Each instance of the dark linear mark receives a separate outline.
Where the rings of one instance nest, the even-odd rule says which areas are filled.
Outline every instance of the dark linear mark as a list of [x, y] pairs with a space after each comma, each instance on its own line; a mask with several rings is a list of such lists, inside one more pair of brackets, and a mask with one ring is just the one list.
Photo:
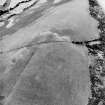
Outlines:
[[25, 0], [27, 1], [22, 1], [17, 4], [12, 8], [9, 9], [10, 11], [14, 9], [20, 5], [21, 4], [23, 4], [31, 1], [33, 0]]
[[27, 7], [22, 10], [25, 11], [30, 8], [34, 6], [36, 3], [37, 5], [38, 0], [34, 2], [34, 3]]

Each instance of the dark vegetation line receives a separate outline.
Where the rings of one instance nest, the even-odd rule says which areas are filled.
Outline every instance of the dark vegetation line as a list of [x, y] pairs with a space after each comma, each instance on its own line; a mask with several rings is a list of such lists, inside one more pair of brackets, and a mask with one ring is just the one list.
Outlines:
[[34, 2], [34, 3], [27, 7], [22, 10], [25, 11], [30, 8], [37, 4], [38, 0]]
[[[20, 5], [31, 1], [33, 0], [24, 0], [26, 1], [22, 1], [18, 3], [13, 7], [6, 10], [0, 10], [0, 17], [8, 13], [9, 15], [9, 12], [13, 10], [19, 6]], [[39, 1], [35, 1], [33, 4], [35, 4]], [[32, 4], [30, 5], [33, 6]]]
[[[100, 38], [99, 39], [100, 42], [101, 43], [92, 45], [88, 44], [92, 42], [91, 41], [85, 42], [85, 44], [89, 51], [89, 55], [92, 55], [94, 58], [94, 62], [93, 60], [92, 64], [89, 65], [90, 78], [91, 88], [91, 97], [89, 97], [89, 100], [88, 105], [99, 105], [101, 102], [101, 105], [105, 105], [105, 91], [104, 80], [103, 82], [102, 78], [105, 78], [105, 15], [104, 13], [98, 4], [99, 3], [95, 0], [89, 0], [89, 4], [90, 8], [89, 6], [90, 15], [99, 22], [97, 29], [101, 30], [100, 31], [99, 34]], [[99, 56], [100, 52], [102, 53], [102, 55], [101, 53], [102, 57]]]
[[6, 0], [4, 4], [2, 5], [0, 5], [0, 8], [3, 8], [1, 9], [0, 10], [0, 16], [1, 16], [9, 12], [9, 10], [5, 10], [5, 8], [9, 5], [11, 0]]
[[[87, 41], [77, 42], [71, 41], [73, 42], [61, 41], [50, 41], [36, 42], [30, 43], [32, 44], [25, 45], [21, 47], [12, 49], [8, 51], [4, 52], [2, 51], [0, 52], [1, 54], [10, 52], [16, 50], [18, 50], [25, 47], [30, 47], [39, 46], [43, 44], [56, 43], [60, 43], [62, 42], [67, 43], [71, 43], [76, 44], [81, 46], [85, 46], [87, 47], [89, 51], [89, 55], [91, 55], [95, 58], [93, 62], [89, 66], [90, 78], [91, 88], [90, 86], [91, 91], [91, 95], [88, 100], [88, 105], [99, 105], [100, 101], [102, 104], [100, 105], [105, 105], [105, 87], [101, 78], [105, 78], [105, 15], [101, 8], [99, 6], [96, 0], [88, 0], [89, 2], [89, 7], [90, 15], [99, 22], [97, 29], [101, 30], [100, 31], [99, 34], [100, 38], [98, 39]], [[1, 15], [5, 14], [19, 6], [21, 4], [32, 1], [33, 0], [27, 0], [25, 1], [19, 2], [19, 3], [14, 6], [14, 7], [9, 9], [9, 10], [2, 11], [1, 9], [0, 14]], [[101, 51], [103, 54], [103, 58], [101, 58], [98, 56]], [[93, 44], [91, 45], [92, 42], [97, 42], [97, 41], [101, 43], [97, 44]], [[32, 6], [34, 5], [32, 4], [32, 5], [28, 7], [23, 10], [25, 10], [31, 7]], [[33, 2], [35, 3], [34, 6], [37, 3], [38, 2]], [[28, 63], [30, 60], [29, 60], [26, 65], [25, 67], [26, 67]], [[11, 14], [10, 18], [12, 16]], [[31, 59], [33, 57], [29, 58]]]
[[21, 4], [23, 4], [31, 1], [33, 0], [24, 0], [26, 1], [22, 1], [18, 3], [13, 7], [9, 9], [10, 11], [14, 9], [20, 5]]
[[9, 13], [9, 10], [0, 10], [0, 17], [5, 14]]

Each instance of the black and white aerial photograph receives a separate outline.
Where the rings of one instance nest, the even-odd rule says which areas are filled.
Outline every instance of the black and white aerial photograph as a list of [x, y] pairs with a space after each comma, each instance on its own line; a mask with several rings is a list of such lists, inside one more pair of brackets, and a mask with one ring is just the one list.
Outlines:
[[0, 105], [105, 105], [105, 0], [0, 0]]

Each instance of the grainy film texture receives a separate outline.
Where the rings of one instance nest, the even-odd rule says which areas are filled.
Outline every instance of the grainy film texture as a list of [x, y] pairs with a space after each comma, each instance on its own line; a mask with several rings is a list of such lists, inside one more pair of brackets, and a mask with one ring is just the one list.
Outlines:
[[105, 4], [104, 0], [0, 0], [0, 105], [105, 105], [105, 8]]

